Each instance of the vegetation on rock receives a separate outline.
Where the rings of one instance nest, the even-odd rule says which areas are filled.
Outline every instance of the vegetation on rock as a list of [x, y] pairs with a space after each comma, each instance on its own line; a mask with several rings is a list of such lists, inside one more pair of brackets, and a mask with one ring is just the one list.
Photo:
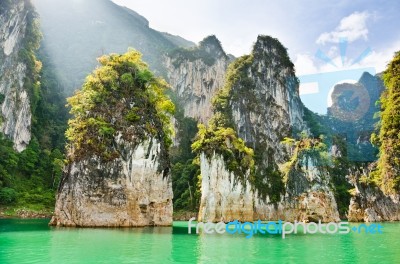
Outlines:
[[169, 52], [168, 55], [172, 58], [172, 62], [175, 67], [177, 67], [185, 61], [189, 61], [202, 60], [206, 65], [211, 66], [215, 63], [217, 57], [222, 57], [228, 58], [222, 49], [221, 42], [213, 35], [207, 37], [199, 43], [199, 47], [185, 48], [177, 48]]
[[158, 138], [165, 150], [172, 144], [171, 137], [173, 130], [170, 120], [175, 108], [174, 103], [164, 94], [169, 85], [163, 80], [154, 76], [142, 60], [139, 52], [131, 50], [122, 55], [114, 54], [98, 58], [101, 65], [86, 80], [81, 90], [68, 99], [73, 118], [69, 120], [66, 135], [69, 142], [69, 161], [80, 160], [95, 155], [106, 161], [110, 161], [120, 156], [114, 144], [119, 133], [126, 142], [139, 143], [150, 137]]
[[377, 170], [373, 172], [372, 176], [375, 183], [387, 194], [399, 193], [400, 187], [400, 52], [397, 52], [384, 73], [383, 77], [385, 85], [387, 88], [382, 95], [380, 100], [381, 106], [381, 117], [379, 135], [373, 135], [372, 138], [374, 142], [378, 143], [379, 147], [379, 159], [377, 165]]
[[207, 129], [203, 124], [198, 125], [199, 131], [196, 138], [197, 140], [192, 145], [193, 152], [199, 153], [201, 152], [206, 154], [207, 158], [211, 159], [216, 154], [222, 155], [226, 164], [227, 169], [236, 175], [243, 185], [246, 185], [246, 177], [250, 172], [252, 176], [254, 168], [254, 153], [252, 149], [246, 146], [243, 140], [237, 136], [236, 132], [232, 128], [216, 127], [211, 126]]
[[[52, 211], [55, 200], [55, 194], [64, 164], [64, 132], [66, 128], [67, 112], [65, 108], [63, 90], [58, 83], [48, 59], [42, 51], [38, 52], [41, 36], [37, 16], [30, 3], [26, 0], [27, 17], [27, 28], [24, 37], [21, 41], [21, 47], [18, 60], [24, 63], [28, 67], [24, 81], [24, 87], [28, 93], [31, 105], [32, 119], [32, 140], [25, 150], [19, 153], [13, 149], [13, 144], [6, 136], [0, 135], [0, 204], [8, 206], [10, 215], [19, 208], [26, 208], [23, 210], [46, 211]], [[6, 1], [9, 9], [12, 1]], [[3, 103], [0, 97], [0, 104]]]
[[235, 181], [240, 181], [244, 186], [248, 180], [253, 189], [257, 190], [260, 197], [265, 198], [269, 196], [271, 203], [280, 201], [280, 196], [284, 191], [284, 185], [281, 174], [276, 165], [270, 164], [265, 157], [274, 155], [268, 152], [264, 142], [263, 144], [261, 139], [255, 143], [256, 148], [254, 149], [249, 146], [250, 142], [246, 142], [238, 136], [232, 114], [231, 103], [246, 98], [250, 102], [246, 106], [246, 111], [255, 111], [261, 104], [260, 100], [250, 91], [254, 90], [255, 84], [253, 79], [248, 74], [252, 69], [255, 59], [255, 51], [250, 55], [246, 55], [239, 58], [229, 65], [225, 81], [225, 85], [219, 92], [213, 100], [214, 114], [207, 127], [200, 125], [198, 134], [191, 148], [197, 153], [205, 153], [208, 158], [212, 157], [214, 153], [221, 155], [226, 163], [226, 168], [236, 176]]
[[199, 165], [196, 161], [196, 155], [191, 150], [191, 146], [198, 131], [197, 126], [197, 121], [192, 118], [184, 116], [183, 108], [175, 94], [171, 92], [170, 96], [176, 107], [175, 116], [174, 114], [175, 121], [176, 133], [175, 137], [177, 142], [172, 146], [170, 151], [172, 167], [171, 171], [172, 179], [172, 185], [174, 197], [174, 212], [198, 212], [200, 200], [201, 195], [199, 186], [199, 180], [200, 170]]

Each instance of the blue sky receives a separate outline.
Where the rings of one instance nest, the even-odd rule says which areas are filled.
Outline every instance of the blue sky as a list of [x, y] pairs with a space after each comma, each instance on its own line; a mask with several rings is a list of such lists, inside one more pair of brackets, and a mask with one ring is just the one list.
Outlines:
[[[293, 0], [268, 1], [256, 0], [204, 0], [200, 1], [186, 0], [113, 0], [115, 3], [126, 6], [136, 11], [148, 19], [152, 28], [181, 36], [191, 41], [198, 42], [208, 35], [215, 34], [220, 40], [226, 52], [239, 56], [250, 52], [253, 44], [259, 34], [270, 35], [279, 39], [288, 49], [291, 59], [295, 63], [297, 75], [303, 75], [370, 67], [376, 72], [383, 71], [387, 63], [392, 57], [394, 52], [400, 50], [400, 1], [396, 0], [385, 1], [379, 0], [337, 0], [333, 1], [313, 0], [305, 0], [301, 1]], [[343, 62], [340, 54], [339, 43], [346, 39], [348, 46]], [[333, 61], [332, 65], [319, 59], [315, 55], [318, 49]], [[366, 49], [370, 49], [368, 55], [359, 62], [354, 64], [355, 59]], [[302, 87], [302, 92], [307, 93]], [[312, 90], [313, 87], [305, 87]]]
[[[288, 49], [292, 60], [299, 63], [309, 63], [304, 57], [313, 61], [315, 59], [314, 55], [318, 48], [336, 58], [335, 49], [335, 39], [331, 38], [323, 42], [318, 40], [322, 34], [336, 31], [340, 31], [340, 23], [345, 18], [351, 16], [343, 31], [347, 30], [348, 34], [342, 33], [349, 38], [348, 60], [360, 53], [368, 46], [374, 52], [366, 63], [376, 63], [379, 72], [396, 48], [400, 50], [400, 1], [395, 0], [389, 1], [372, 1], [358, 0], [326, 1], [308, 0], [304, 1], [286, 0], [277, 1], [245, 0], [204, 0], [200, 1], [182, 0], [112, 0], [115, 2], [133, 9], [148, 19], [152, 28], [179, 35], [196, 43], [208, 35], [215, 34], [221, 41], [225, 50], [229, 53], [239, 56], [250, 52], [252, 44], [255, 40], [258, 34], [267, 34], [278, 38]], [[302, 72], [313, 71], [311, 67], [310, 70], [297, 69]], [[318, 71], [320, 65], [315, 61]], [[360, 36], [360, 31], [365, 32]]]

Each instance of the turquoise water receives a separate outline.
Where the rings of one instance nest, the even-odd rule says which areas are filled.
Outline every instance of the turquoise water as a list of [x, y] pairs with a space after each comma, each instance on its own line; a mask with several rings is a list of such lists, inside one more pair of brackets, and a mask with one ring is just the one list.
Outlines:
[[400, 223], [383, 223], [383, 234], [358, 234], [352, 233], [344, 235], [303, 234], [291, 235], [284, 239], [277, 235], [257, 235], [249, 239], [240, 234], [206, 235], [187, 234], [187, 222], [175, 222], [173, 227], [165, 227], [122, 229], [90, 229], [56, 228], [46, 226], [49, 220], [24, 220], [0, 219], [0, 264], [17, 263], [116, 263], [315, 263], [400, 263]]

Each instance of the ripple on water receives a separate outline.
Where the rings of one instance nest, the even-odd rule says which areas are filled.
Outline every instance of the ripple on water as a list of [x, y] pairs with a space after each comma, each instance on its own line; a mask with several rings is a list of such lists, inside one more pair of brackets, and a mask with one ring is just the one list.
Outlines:
[[359, 234], [352, 233], [347, 235], [300, 234], [290, 235], [285, 240], [277, 235], [256, 235], [248, 240], [240, 234], [232, 235], [227, 234], [221, 235], [187, 234], [187, 222], [175, 222], [173, 227], [105, 229], [56, 228], [47, 226], [49, 220], [26, 220], [0, 219], [0, 264], [23, 263], [54, 263], [58, 264], [87, 263], [396, 263], [400, 263], [400, 243], [398, 238], [400, 234], [400, 223], [383, 223], [383, 235]]

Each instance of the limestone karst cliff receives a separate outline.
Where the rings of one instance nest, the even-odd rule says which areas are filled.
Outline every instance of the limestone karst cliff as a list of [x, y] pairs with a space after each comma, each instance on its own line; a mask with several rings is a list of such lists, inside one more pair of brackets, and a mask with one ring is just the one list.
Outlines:
[[197, 139], [192, 148], [200, 154], [201, 178], [201, 201], [199, 215], [200, 221], [241, 220], [269, 219], [338, 221], [339, 217], [335, 199], [330, 184], [331, 179], [321, 156], [326, 147], [321, 143], [315, 143], [311, 140], [293, 140], [292, 144], [282, 144], [285, 138], [295, 137], [302, 131], [307, 134], [308, 129], [303, 117], [303, 106], [299, 98], [297, 78], [285, 48], [277, 40], [267, 36], [259, 36], [253, 50], [252, 54], [238, 59], [230, 65], [224, 87], [218, 94], [214, 102], [214, 114], [207, 127], [201, 127]]
[[1, 109], [0, 116], [0, 131], [13, 141], [15, 149], [20, 152], [26, 148], [31, 138], [31, 97], [34, 92], [37, 69], [40, 65], [34, 57], [34, 53], [38, 47], [40, 37], [38, 33], [35, 18], [35, 13], [29, 1], [23, 0], [15, 1], [2, 1], [0, 9], [0, 105]]
[[66, 173], [60, 187], [55, 210], [55, 215], [51, 221], [51, 225], [64, 226], [93, 227], [116, 227], [166, 225], [172, 225], [172, 188], [168, 172], [160, 170], [160, 155], [167, 155], [161, 148], [161, 143], [155, 138], [151, 138], [138, 144], [131, 144], [116, 138], [116, 148], [124, 154], [110, 163], [105, 163], [95, 157], [75, 162], [68, 166]]
[[88, 227], [101, 226], [108, 227], [166, 225], [172, 225], [172, 188], [170, 176], [170, 165], [168, 147], [171, 143], [170, 117], [175, 107], [163, 93], [166, 86], [165, 82], [154, 77], [140, 59], [141, 55], [134, 50], [122, 55], [103, 56], [99, 60], [102, 65], [86, 81], [82, 89], [69, 99], [74, 118], [70, 120], [67, 135], [69, 142], [68, 164], [60, 184], [55, 211], [51, 224], [59, 226], [84, 226]]
[[165, 65], [167, 73], [167, 78], [184, 112], [184, 116], [194, 118], [202, 123], [206, 123], [212, 115], [212, 98], [216, 95], [217, 91], [223, 87], [226, 72], [230, 59], [224, 52], [218, 39], [214, 36], [209, 36], [200, 42], [198, 47], [187, 49], [182, 48], [171, 51], [165, 57]]
[[[77, 128], [76, 133], [91, 132], [90, 137], [72, 137], [71, 143], [79, 139], [83, 147], [68, 148], [70, 160], [61, 182], [53, 224], [73, 226], [122, 226], [167, 225], [171, 223], [172, 212], [171, 169], [174, 179], [174, 203], [177, 209], [192, 212], [198, 208], [200, 199], [199, 219], [214, 221], [236, 219], [246, 220], [271, 219], [322, 221], [337, 221], [339, 215], [355, 221], [399, 220], [399, 200], [396, 194], [385, 194], [378, 186], [369, 183], [380, 181], [380, 185], [397, 184], [396, 173], [384, 181], [374, 178], [370, 172], [354, 173], [354, 168], [366, 166], [376, 158], [377, 150], [369, 141], [377, 120], [373, 117], [380, 107], [374, 104], [384, 89], [379, 76], [364, 74], [357, 85], [338, 86], [334, 87], [332, 105], [328, 110], [328, 116], [314, 119], [299, 99], [298, 83], [293, 66], [284, 47], [275, 39], [265, 36], [259, 36], [251, 54], [236, 60], [225, 52], [216, 36], [208, 36], [196, 46], [182, 38], [153, 30], [146, 19], [133, 11], [116, 5], [108, 0], [72, 1], [54, 1], [34, 0], [40, 12], [45, 38], [39, 56], [45, 70], [35, 57], [40, 37], [33, 9], [28, 0], [7, 1], [1, 2], [0, 10], [0, 128], [21, 155], [13, 164], [17, 164], [0, 178], [0, 187], [16, 188], [10, 180], [24, 174], [23, 182], [38, 178], [38, 187], [32, 188], [35, 195], [45, 189], [51, 195], [58, 182], [63, 160], [65, 122], [63, 84], [68, 94], [81, 85], [84, 76], [96, 66], [94, 57], [109, 51], [122, 51], [131, 46], [142, 51], [144, 58], [157, 75], [163, 75], [172, 87], [171, 98], [179, 104], [179, 119], [176, 114], [174, 122], [177, 129], [174, 139], [174, 147], [170, 150], [163, 134], [168, 134], [159, 123], [166, 122], [152, 110], [151, 104], [138, 106], [139, 102], [125, 94], [114, 95], [125, 104], [124, 111], [114, 100], [95, 108], [106, 99], [95, 92], [83, 101], [95, 109], [85, 120], [87, 126]], [[195, 155], [189, 151], [197, 129], [196, 122], [206, 125], [200, 129]], [[362, 118], [346, 120], [342, 117], [353, 111], [361, 104]], [[369, 95], [367, 99], [347, 92], [363, 86]], [[18, 189], [15, 195], [27, 201], [32, 196], [24, 196], [25, 187]], [[102, 81], [108, 82], [116, 76], [110, 71], [101, 76]], [[126, 75], [117, 83], [130, 82], [130, 77]], [[338, 144], [333, 138], [339, 135], [344, 142]], [[199, 166], [201, 170], [201, 190], [198, 183]], [[328, 135], [329, 140], [319, 138], [320, 134]], [[145, 71], [139, 84], [148, 77]], [[169, 169], [169, 154], [174, 165]], [[53, 200], [45, 198], [45, 204], [51, 204]], [[111, 90], [117, 89], [114, 84], [110, 84]], [[388, 165], [396, 158], [387, 159]]]

